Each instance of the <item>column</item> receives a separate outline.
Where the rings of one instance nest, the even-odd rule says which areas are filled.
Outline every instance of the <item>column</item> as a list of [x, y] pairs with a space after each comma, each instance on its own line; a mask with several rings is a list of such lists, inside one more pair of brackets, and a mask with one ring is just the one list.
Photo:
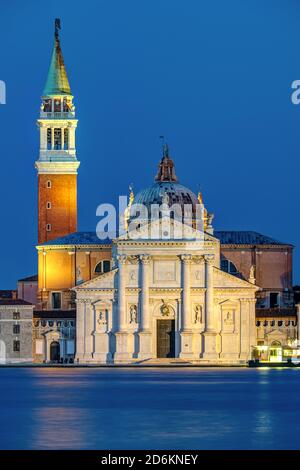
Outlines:
[[64, 150], [64, 127], [62, 127], [61, 130], [61, 149]]
[[204, 255], [205, 263], [205, 329], [203, 335], [203, 339], [202, 358], [207, 362], [216, 363], [219, 359], [219, 355], [216, 350], [216, 341], [217, 335], [215, 322], [214, 309], [214, 281], [213, 276], [214, 264], [215, 258], [213, 254]]
[[191, 286], [190, 273], [192, 260], [192, 256], [189, 254], [184, 254], [179, 258], [181, 258], [182, 268], [182, 294], [181, 317], [181, 327], [180, 336], [181, 340], [180, 357], [188, 359], [192, 359], [195, 355], [193, 351], [193, 336], [191, 328]]
[[206, 289], [205, 302], [205, 331], [215, 331], [214, 310], [214, 294], [213, 277], [214, 255], [205, 255], [205, 285]]
[[141, 313], [139, 335], [139, 348], [138, 357], [142, 359], [152, 358], [152, 327], [150, 319], [149, 302], [150, 269], [151, 256], [144, 254], [140, 255], [141, 271]]
[[84, 321], [85, 336], [84, 338], [85, 344], [84, 361], [89, 363], [92, 359], [93, 347], [93, 336], [92, 334], [94, 329], [93, 314], [93, 308], [90, 301], [87, 300], [85, 304], [85, 316]]
[[182, 285], [183, 293], [182, 297], [183, 303], [182, 310], [181, 329], [182, 331], [190, 329], [191, 324], [191, 320], [190, 315], [191, 317], [190, 307], [191, 303], [190, 294], [190, 267], [192, 260], [191, 255], [186, 254], [181, 256], [182, 264], [182, 278], [183, 280]]
[[54, 127], [51, 127], [51, 150], [55, 149], [54, 148]]
[[77, 299], [79, 300], [76, 300], [77, 307], [76, 312], [76, 353], [75, 362], [82, 362], [84, 354], [85, 339], [84, 337], [85, 331], [84, 324], [85, 304], [85, 300], [81, 299]]
[[126, 269], [127, 255], [117, 255], [118, 267], [118, 286], [117, 301], [118, 323], [118, 329], [115, 333], [116, 343], [116, 348], [114, 356], [114, 362], [126, 362], [130, 359], [130, 355], [128, 349], [128, 334], [127, 330], [126, 307]]

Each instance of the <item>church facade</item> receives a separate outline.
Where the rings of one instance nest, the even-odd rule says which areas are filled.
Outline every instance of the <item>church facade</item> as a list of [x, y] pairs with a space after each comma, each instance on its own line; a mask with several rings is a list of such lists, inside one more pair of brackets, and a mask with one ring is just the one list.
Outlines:
[[[80, 163], [76, 154], [76, 136], [77, 118], [60, 44], [59, 31], [60, 23], [56, 20], [53, 53], [41, 104], [38, 125], [40, 136], [39, 156], [35, 164], [38, 176], [38, 274], [18, 280], [18, 305], [13, 302], [12, 323], [13, 338], [6, 334], [0, 340], [4, 350], [13, 352], [13, 362], [25, 356], [34, 361], [85, 364], [167, 363], [176, 362], [209, 365], [242, 365], [254, 357], [267, 361], [296, 353], [300, 332], [292, 286], [292, 260], [293, 246], [252, 231], [214, 231], [213, 215], [206, 210], [201, 193], [197, 194], [179, 182], [168, 146], [164, 146], [153, 184], [134, 194], [131, 189], [128, 206], [122, 215], [123, 224], [121, 234], [106, 239], [95, 232], [77, 232], [77, 174]], [[30, 332], [17, 323], [22, 316], [22, 302], [26, 302], [26, 309], [31, 311], [32, 327]], [[0, 316], [6, 321], [9, 301], [5, 299]], [[33, 351], [27, 352], [31, 340]], [[136, 207], [143, 210], [138, 216]]]
[[[188, 362], [208, 364], [236, 364], [245, 363], [251, 358], [256, 342], [255, 311], [255, 293], [258, 288], [249, 282], [237, 278], [220, 270], [220, 242], [212, 236], [205, 233], [204, 239], [199, 242], [195, 229], [188, 227], [191, 232], [189, 239], [149, 240], [147, 236], [152, 227], [145, 225], [138, 240], [131, 240], [127, 234], [113, 241], [113, 259], [111, 271], [103, 274], [92, 280], [75, 287], [77, 307], [76, 360], [80, 363], [122, 363], [166, 360], [175, 358]], [[155, 228], [159, 231], [164, 221], [157, 219]]]

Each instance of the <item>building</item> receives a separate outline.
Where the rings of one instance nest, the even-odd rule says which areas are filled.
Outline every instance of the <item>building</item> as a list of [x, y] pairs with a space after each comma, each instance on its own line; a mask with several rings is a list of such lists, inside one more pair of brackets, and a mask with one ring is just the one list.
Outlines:
[[[73, 289], [76, 293], [77, 302], [76, 361], [85, 363], [130, 362], [175, 358], [199, 364], [242, 364], [251, 359], [256, 342], [255, 317], [255, 294], [258, 289], [254, 284], [220, 270], [221, 249], [219, 240], [213, 236], [213, 227], [209, 226], [209, 232], [200, 230], [200, 225], [206, 226], [207, 211], [203, 210], [202, 224], [196, 219], [197, 207], [203, 206], [202, 198], [197, 196], [179, 183], [174, 171], [174, 162], [165, 150], [154, 185], [139, 192], [132, 203], [130, 219], [134, 221], [132, 212], [135, 202], [150, 207], [154, 202], [159, 204], [160, 212], [157, 218], [149, 217], [138, 229], [138, 237], [132, 236], [130, 226], [125, 234], [112, 241], [112, 270], [89, 281], [80, 284]], [[192, 210], [190, 226], [176, 219], [170, 209], [173, 200], [181, 208], [183, 214], [187, 200]]]
[[[75, 137], [77, 122], [72, 94], [63, 58], [59, 35], [60, 22], [56, 19], [53, 51], [47, 79], [42, 98], [38, 123], [40, 139], [39, 157], [35, 164], [38, 177], [38, 275], [19, 279], [17, 292], [0, 291], [5, 326], [2, 347], [8, 357], [19, 361], [25, 356], [37, 362], [117, 363], [165, 360], [187, 361], [202, 364], [243, 364], [253, 357], [268, 360], [288, 357], [296, 353], [299, 336], [299, 324], [292, 286], [292, 266], [293, 246], [252, 231], [213, 231], [213, 216], [205, 208], [201, 193], [197, 195], [178, 181], [174, 163], [165, 144], [153, 186], [140, 190], [135, 196], [131, 190], [128, 206], [123, 216], [124, 232], [112, 239], [100, 240], [95, 232], [77, 232], [77, 174], [80, 163], [77, 158]], [[31, 353], [28, 349], [29, 337], [25, 328], [20, 330], [25, 337], [11, 337], [10, 321], [18, 321], [14, 314], [27, 321], [31, 312]], [[135, 204], [142, 204], [147, 210], [139, 219], [134, 211]], [[155, 205], [159, 207], [156, 217], [149, 217], [149, 211]], [[20, 344], [21, 351], [14, 351], [14, 341]], [[132, 237], [137, 228], [140, 232], [137, 240]], [[13, 322], [12, 331], [20, 329]]]
[[74, 363], [75, 345], [76, 315], [75, 310], [57, 310], [56, 312], [50, 311], [34, 311], [33, 318], [32, 332], [33, 340], [33, 360], [37, 363], [51, 362], [58, 363]]
[[32, 362], [32, 327], [33, 311], [34, 305], [25, 301], [17, 299], [8, 299], [4, 300], [0, 300], [0, 363], [21, 363]]

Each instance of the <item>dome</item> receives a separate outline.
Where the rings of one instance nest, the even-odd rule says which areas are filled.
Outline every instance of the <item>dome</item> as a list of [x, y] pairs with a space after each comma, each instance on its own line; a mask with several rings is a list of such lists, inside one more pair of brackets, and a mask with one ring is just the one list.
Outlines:
[[[179, 205], [180, 207], [182, 218], [187, 217], [194, 220], [196, 217], [196, 207], [200, 205], [199, 199], [194, 192], [179, 183], [176, 175], [173, 161], [169, 155], [169, 150], [167, 145], [164, 146], [163, 156], [158, 167], [158, 172], [155, 178], [155, 183], [151, 186], [140, 191], [133, 199], [133, 206], [136, 204], [141, 204], [147, 207], [149, 219], [151, 216], [151, 206], [166, 204], [170, 207], [174, 205], [177, 210]], [[130, 213], [131, 219], [135, 218], [136, 214], [131, 209]], [[174, 217], [174, 214], [170, 213], [171, 217]]]
[[134, 204], [142, 204], [146, 206], [149, 211], [152, 204], [158, 204], [160, 205], [166, 201], [165, 195], [169, 196], [168, 197], [168, 203], [169, 207], [174, 204], [178, 204], [183, 208], [186, 203], [193, 206], [193, 212], [196, 211], [196, 207], [199, 203], [197, 196], [189, 189], [182, 185], [177, 182], [167, 181], [160, 181], [155, 183], [151, 186], [140, 191], [134, 198]]

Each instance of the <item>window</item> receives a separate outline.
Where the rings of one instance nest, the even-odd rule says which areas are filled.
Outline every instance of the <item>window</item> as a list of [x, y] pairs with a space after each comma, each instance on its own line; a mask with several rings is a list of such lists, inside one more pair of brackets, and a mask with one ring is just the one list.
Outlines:
[[61, 307], [61, 293], [59, 292], [53, 292], [52, 295], [52, 308], [55, 309], [60, 309]]
[[66, 127], [64, 130], [64, 148], [66, 151], [69, 147], [69, 131]]
[[271, 326], [275, 326], [275, 321], [273, 319], [271, 322]]
[[238, 272], [238, 271], [235, 265], [230, 261], [224, 258], [221, 261], [221, 270], [222, 270], [231, 274], [237, 274]]
[[278, 326], [281, 327], [283, 325], [283, 321], [278, 321]]
[[54, 112], [61, 112], [61, 100], [59, 99], [55, 99], [54, 102]]
[[274, 308], [278, 307], [278, 293], [272, 293], [271, 291], [270, 296], [270, 308]]
[[259, 327], [261, 323], [260, 321], [256, 321], [256, 326]]
[[59, 128], [55, 128], [54, 131], [54, 149], [57, 150], [61, 150], [61, 144], [62, 130]]
[[54, 323], [53, 321], [48, 321], [48, 323], [49, 327], [53, 327]]
[[51, 224], [46, 224], [46, 231], [50, 232], [51, 230]]
[[46, 320], [42, 320], [41, 322], [41, 326], [44, 327], [46, 327], [47, 323]]
[[51, 128], [47, 128], [47, 150], [51, 150], [52, 148], [52, 133]]
[[52, 100], [50, 99], [46, 99], [44, 100], [44, 104], [43, 111], [46, 112], [51, 112], [52, 110]]
[[52, 181], [48, 180], [46, 186], [47, 184], [47, 188], [50, 189], [51, 187], [51, 182]]
[[20, 341], [18, 340], [14, 340], [13, 343], [13, 351], [16, 352], [20, 352]]
[[20, 326], [19, 324], [15, 324], [14, 326], [13, 324], [13, 334], [17, 335], [20, 334]]
[[100, 274], [104, 273], [109, 272], [111, 268], [111, 264], [110, 260], [103, 260], [98, 263], [95, 268], [95, 272], [96, 274]]
[[268, 327], [268, 321], [265, 320], [263, 325], [266, 327], [267, 325]]
[[51, 202], [47, 202], [46, 207], [48, 208], [46, 209], [51, 209]]
[[20, 318], [20, 313], [18, 312], [13, 312], [13, 319], [15, 320], [19, 320]]

